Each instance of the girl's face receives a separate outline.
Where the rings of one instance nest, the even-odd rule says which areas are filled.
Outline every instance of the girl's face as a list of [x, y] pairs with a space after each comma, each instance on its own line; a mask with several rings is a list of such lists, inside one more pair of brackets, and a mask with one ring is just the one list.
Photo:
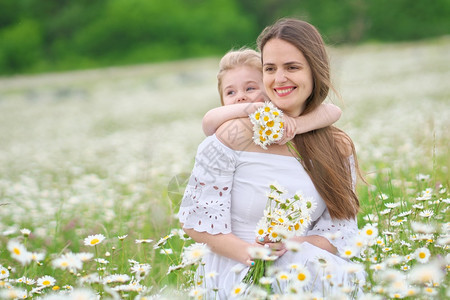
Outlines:
[[253, 67], [243, 65], [227, 71], [222, 78], [222, 85], [223, 89], [222, 94], [222, 98], [225, 106], [226, 105], [249, 102], [263, 102], [264, 100], [262, 77], [261, 71]]
[[295, 117], [300, 115], [304, 110], [306, 101], [311, 94], [313, 89], [313, 79], [311, 70], [309, 64], [301, 51], [290, 43], [280, 39], [271, 39], [265, 45], [262, 52], [263, 68], [263, 81], [267, 95], [276, 106], [290, 116]]

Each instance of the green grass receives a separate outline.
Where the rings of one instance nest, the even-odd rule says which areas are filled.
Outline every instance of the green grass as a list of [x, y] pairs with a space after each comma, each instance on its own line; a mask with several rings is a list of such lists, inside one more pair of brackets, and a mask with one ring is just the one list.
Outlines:
[[[0, 258], [0, 265], [9, 271], [9, 276], [0, 279], [1, 297], [8, 298], [12, 292], [27, 291], [29, 298], [37, 298], [36, 283], [29, 285], [16, 281], [23, 277], [35, 280], [45, 275], [54, 277], [59, 290], [52, 291], [52, 287], [43, 288], [41, 296], [82, 288], [106, 298], [114, 293], [108, 288], [126, 285], [129, 290], [117, 292], [124, 300], [160, 294], [183, 298], [191, 290], [193, 265], [167, 274], [169, 266], [180, 265], [182, 249], [193, 242], [183, 236], [175, 216], [188, 175], [192, 167], [196, 148], [202, 139], [201, 118], [207, 110], [219, 104], [215, 79], [218, 60], [210, 59], [131, 67], [0, 79]], [[371, 222], [378, 229], [379, 239], [375, 244], [364, 248], [362, 258], [358, 260], [367, 267], [369, 282], [364, 288], [368, 293], [389, 298], [396, 297], [393, 285], [378, 276], [389, 270], [398, 270], [400, 279], [418, 266], [432, 266], [436, 260], [444, 274], [443, 280], [430, 286], [420, 283], [415, 284], [417, 295], [408, 298], [447, 298], [449, 258], [448, 161], [449, 95], [450, 40], [444, 39], [439, 43], [416, 43], [368, 46], [331, 50], [335, 82], [345, 101], [339, 104], [345, 113], [337, 125], [345, 130], [355, 142], [361, 167], [367, 182], [357, 184], [362, 211], [358, 217], [360, 229]], [[72, 271], [54, 267], [51, 262], [67, 252], [87, 252], [110, 262], [104, 266], [91, 259], [83, 263], [83, 267]], [[130, 280], [102, 285], [97, 280], [112, 274], [126, 274], [137, 279], [129, 260], [151, 265], [151, 270], [138, 284]], [[13, 257], [6, 245], [15, 240], [26, 246], [28, 251], [46, 254], [41, 261], [23, 265]], [[422, 248], [429, 249], [431, 256], [426, 264], [404, 258]], [[94, 234], [102, 234], [107, 238], [95, 247], [85, 246], [83, 239]], [[419, 235], [414, 221], [434, 226], [433, 233], [428, 236]], [[370, 269], [378, 263], [387, 264], [384, 272]], [[170, 233], [174, 234], [159, 247], [155, 244]], [[32, 231], [27, 238], [19, 231], [24, 227]], [[401, 203], [387, 212], [386, 203]], [[428, 210], [434, 214], [430, 217], [422, 217], [419, 213]], [[430, 197], [426, 200], [416, 200], [424, 191]], [[393, 264], [392, 258], [400, 255], [403, 262]], [[136, 239], [152, 239], [151, 243], [136, 243]], [[171, 249], [174, 254], [160, 254], [161, 249]], [[122, 241], [117, 237], [126, 235]]]

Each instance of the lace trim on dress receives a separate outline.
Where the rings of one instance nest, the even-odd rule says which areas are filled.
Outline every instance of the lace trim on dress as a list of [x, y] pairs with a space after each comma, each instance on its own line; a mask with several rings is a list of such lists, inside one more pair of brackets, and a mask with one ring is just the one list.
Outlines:
[[208, 138], [199, 146], [196, 157], [194, 167], [183, 197], [178, 215], [180, 222], [184, 224], [184, 228], [189, 228], [201, 232], [207, 232], [211, 234], [225, 234], [231, 232], [231, 191], [233, 178], [234, 164], [234, 159], [231, 151], [222, 144], [213, 136]]

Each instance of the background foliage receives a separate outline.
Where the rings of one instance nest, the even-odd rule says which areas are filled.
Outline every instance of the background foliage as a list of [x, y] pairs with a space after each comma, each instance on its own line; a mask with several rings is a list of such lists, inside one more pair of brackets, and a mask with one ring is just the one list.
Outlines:
[[194, 57], [222, 55], [228, 49], [245, 45], [252, 46], [258, 34], [264, 27], [283, 16], [293, 16], [300, 17], [316, 25], [324, 35], [328, 43], [335, 44], [358, 43], [372, 41], [394, 41], [421, 39], [448, 34], [450, 26], [450, 0], [418, 1], [403, 0], [318, 0], [167, 0], [163, 1], [151, 0], [45, 0], [1, 0], [0, 5], [0, 74], [30, 73], [65, 70], [172, 60]]

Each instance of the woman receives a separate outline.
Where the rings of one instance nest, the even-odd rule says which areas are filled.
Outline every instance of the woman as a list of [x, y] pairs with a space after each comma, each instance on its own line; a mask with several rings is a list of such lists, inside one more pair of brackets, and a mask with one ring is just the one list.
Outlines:
[[[286, 145], [270, 145], [266, 151], [251, 142], [253, 134], [248, 118], [228, 121], [219, 128], [215, 135], [207, 138], [198, 148], [195, 165], [181, 205], [179, 216], [185, 232], [197, 242], [206, 243], [213, 252], [204, 259], [204, 274], [215, 272], [219, 274], [207, 282], [207, 288], [218, 290], [220, 298], [229, 297], [231, 288], [242, 280], [249, 268], [244, 268], [240, 271], [236, 266], [252, 266], [252, 261], [247, 250], [255, 245], [255, 229], [266, 205], [269, 183], [278, 182], [292, 195], [301, 190], [303, 195], [315, 199], [317, 206], [311, 217], [313, 222], [305, 235], [293, 239], [303, 244], [300, 252], [287, 251], [283, 243], [258, 242], [269, 246], [275, 255], [279, 256], [274, 265], [280, 269], [286, 268], [293, 263], [306, 267], [314, 280], [309, 281], [307, 288], [314, 291], [323, 290], [325, 278], [333, 278], [333, 284], [327, 285], [326, 290], [342, 284], [347, 285], [349, 275], [344, 269], [352, 264], [338, 255], [338, 251], [350, 245], [357, 232], [356, 215], [360, 204], [354, 192], [356, 154], [350, 138], [337, 128], [329, 127], [294, 136], [295, 146], [301, 157], [300, 161]], [[302, 115], [313, 110], [324, 101], [331, 87], [328, 61], [322, 37], [313, 26], [303, 21], [292, 19], [283, 19], [264, 30], [258, 38], [258, 45], [262, 56], [264, 85], [267, 94], [273, 103], [291, 117]], [[288, 287], [278, 283], [275, 287], [282, 291]]]

